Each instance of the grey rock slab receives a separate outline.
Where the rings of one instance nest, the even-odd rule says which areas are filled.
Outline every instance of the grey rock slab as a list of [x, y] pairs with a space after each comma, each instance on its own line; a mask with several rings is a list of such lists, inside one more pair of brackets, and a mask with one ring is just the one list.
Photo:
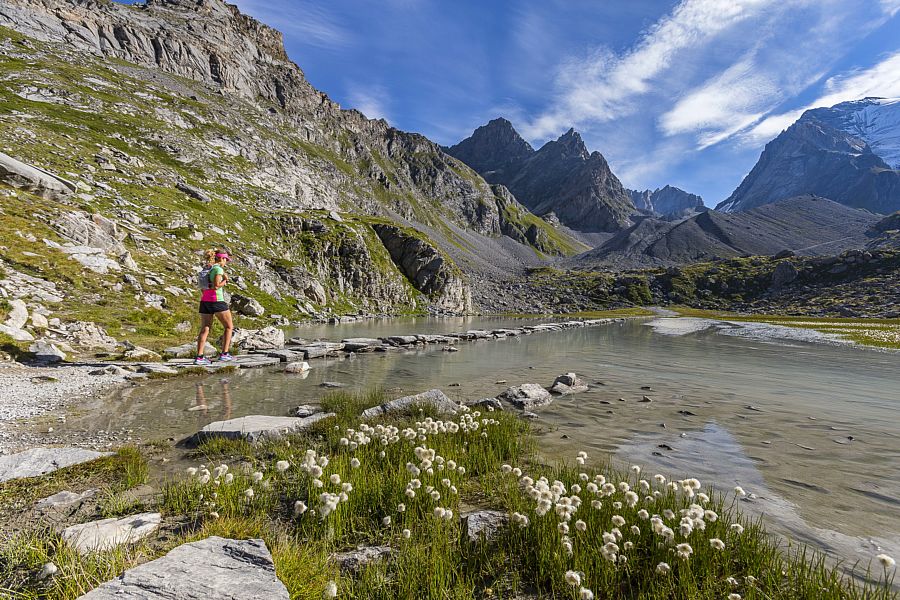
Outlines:
[[115, 579], [105, 583], [83, 596], [79, 600], [289, 600], [288, 590], [277, 577], [271, 554], [261, 539], [235, 540], [214, 536], [198, 541], [178, 546], [163, 557], [128, 570]]
[[465, 402], [466, 406], [473, 408], [478, 408], [488, 410], [503, 410], [502, 403], [496, 398], [485, 398], [477, 400], [469, 401]]
[[124, 544], [133, 544], [153, 533], [158, 529], [161, 522], [161, 513], [142, 513], [118, 519], [112, 518], [66, 527], [61, 534], [66, 543], [83, 554], [111, 549]]
[[355, 550], [332, 554], [331, 557], [337, 564], [343, 573], [355, 573], [359, 571], [368, 564], [389, 558], [393, 551], [391, 547], [387, 546], [373, 546], [369, 547], [360, 547]]
[[412, 335], [399, 335], [395, 336], [391, 336], [384, 339], [389, 343], [400, 345], [411, 345], [415, 344], [420, 341], [418, 336]]
[[310, 370], [310, 366], [307, 362], [303, 361], [297, 361], [293, 362], [290, 362], [285, 366], [284, 373], [295, 374], [306, 373]]
[[262, 368], [262, 367], [279, 365], [282, 361], [278, 358], [272, 358], [259, 355], [244, 355], [235, 357], [235, 361], [231, 363], [241, 368], [251, 369], [252, 368]]
[[82, 493], [77, 493], [69, 491], [62, 491], [42, 499], [37, 502], [35, 506], [39, 508], [64, 508], [80, 502], [85, 499], [95, 495], [96, 490], [90, 489]]
[[292, 415], [291, 416], [303, 418], [322, 412], [322, 408], [320, 406], [305, 404], [296, 407], [291, 411]]
[[494, 510], [480, 510], [467, 514], [461, 515], [462, 526], [465, 533], [470, 542], [489, 541], [494, 538], [501, 528], [505, 526], [508, 522], [508, 516], [505, 512]]
[[549, 391], [538, 384], [530, 383], [510, 387], [504, 392], [497, 396], [499, 400], [511, 403], [515, 408], [526, 409], [541, 406], [551, 403], [553, 399]]
[[69, 196], [76, 190], [75, 185], [70, 182], [42, 169], [22, 162], [12, 157], [0, 152], [0, 180], [15, 187], [27, 190], [47, 200], [58, 200]]
[[141, 373], [167, 375], [174, 375], [178, 373], [177, 369], [173, 367], [160, 364], [143, 364], [138, 367], [138, 372]]
[[[163, 355], [177, 358], [194, 358], [196, 354], [197, 344], [192, 342], [179, 346], [175, 346], [167, 348], [163, 351]], [[204, 354], [207, 356], [214, 356], [217, 354], [217, 350], [212, 344], [207, 343], [204, 348]]]
[[567, 395], [586, 391], [589, 389], [586, 383], [574, 373], [567, 373], [557, 377], [550, 389], [550, 392], [561, 395]]
[[279, 350], [274, 350], [263, 353], [266, 357], [279, 359], [282, 362], [289, 362], [287, 363], [298, 361], [305, 359], [305, 352], [286, 349], [281, 349]]
[[415, 406], [430, 406], [442, 413], [449, 414], [456, 414], [460, 409], [459, 405], [454, 402], [440, 390], [434, 389], [418, 394], [399, 398], [377, 406], [366, 409], [361, 416], [365, 419], [375, 418], [385, 414], [399, 412]]
[[193, 437], [196, 442], [210, 437], [223, 437], [233, 439], [245, 438], [252, 443], [268, 437], [278, 437], [285, 434], [298, 432], [306, 429], [321, 420], [335, 416], [335, 413], [318, 413], [303, 417], [288, 417], [257, 415], [251, 415], [223, 421], [213, 422], [205, 426]]
[[77, 448], [66, 447], [62, 448], [34, 448], [15, 454], [0, 456], [0, 483], [14, 479], [34, 477], [50, 473], [62, 468], [86, 462], [110, 455], [110, 453], [103, 453]]

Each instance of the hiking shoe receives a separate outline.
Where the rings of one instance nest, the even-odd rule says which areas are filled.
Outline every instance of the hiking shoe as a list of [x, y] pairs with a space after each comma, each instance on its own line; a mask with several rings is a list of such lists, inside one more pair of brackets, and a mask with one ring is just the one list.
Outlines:
[[217, 361], [218, 362], [234, 362], [236, 359], [229, 353], [223, 353], [218, 356]]
[[204, 356], [197, 356], [194, 360], [194, 365], [200, 366], [204, 366], [211, 365], [211, 361], [207, 358]]

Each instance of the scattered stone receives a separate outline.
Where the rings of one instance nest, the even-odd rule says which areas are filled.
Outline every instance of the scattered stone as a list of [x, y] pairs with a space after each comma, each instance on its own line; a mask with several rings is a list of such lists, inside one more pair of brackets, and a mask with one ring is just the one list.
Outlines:
[[22, 162], [12, 157], [0, 152], [0, 181], [17, 188], [26, 190], [48, 200], [59, 200], [69, 196], [77, 190], [75, 184], [44, 170]]
[[102, 585], [85, 595], [79, 600], [289, 600], [288, 590], [277, 577], [272, 557], [261, 539], [235, 540], [213, 536], [199, 541], [178, 546], [163, 557], [128, 570], [118, 577]]
[[213, 201], [205, 192], [197, 188], [182, 182], [178, 182], [175, 187], [190, 197], [205, 203], [209, 203]]
[[503, 411], [502, 403], [496, 398], [484, 398], [482, 399], [466, 402], [465, 405], [473, 408], [489, 409]]
[[490, 542], [496, 535], [508, 522], [509, 517], [505, 512], [494, 510], [480, 510], [472, 513], [465, 514], [461, 516], [461, 523], [466, 536], [471, 543], [484, 542]]
[[170, 375], [178, 375], [178, 369], [161, 364], [145, 364], [138, 367], [138, 373], [145, 374]]
[[346, 384], [338, 382], [325, 381], [320, 384], [320, 387], [331, 389], [336, 389], [346, 387]]
[[548, 391], [538, 384], [531, 383], [527, 383], [520, 386], [514, 386], [509, 388], [504, 392], [497, 396], [499, 400], [511, 403], [515, 407], [521, 409], [526, 409], [545, 405], [552, 402], [552, 397], [549, 391]]
[[640, 401], [639, 402], [645, 403], [649, 403], [653, 401], [649, 396], [644, 395]]
[[443, 414], [456, 414], [459, 410], [459, 405], [451, 400], [440, 389], [433, 389], [416, 395], [407, 396], [390, 401], [379, 406], [369, 408], [363, 411], [362, 418], [367, 419], [375, 418], [385, 414], [404, 411], [417, 406], [428, 406]]
[[313, 405], [304, 404], [298, 406], [291, 411], [291, 416], [295, 417], [304, 418], [322, 412], [321, 407]]
[[161, 522], [161, 513], [142, 513], [118, 519], [112, 518], [66, 527], [61, 534], [66, 543], [83, 554], [111, 549], [123, 544], [132, 544], [148, 536], [157, 530]]
[[61, 448], [34, 448], [15, 454], [0, 456], [0, 483], [13, 479], [34, 477], [50, 473], [62, 468], [86, 462], [109, 455], [109, 453], [102, 453], [76, 448], [65, 447]]
[[296, 362], [291, 362], [286, 365], [284, 371], [286, 373], [292, 374], [301, 373], [305, 373], [310, 370], [310, 366], [307, 362], [303, 361]]
[[266, 356], [272, 358], [277, 358], [282, 362], [290, 363], [305, 359], [305, 354], [299, 351], [287, 349], [281, 349], [277, 350], [269, 351], [265, 353]]
[[256, 299], [236, 294], [231, 297], [231, 309], [242, 315], [252, 317], [260, 317], [264, 315], [265, 311], [264, 307]]
[[561, 395], [566, 395], [583, 392], [589, 389], [587, 384], [581, 379], [577, 377], [575, 373], [569, 373], [558, 376], [551, 387], [549, 392]]
[[362, 546], [352, 551], [336, 553], [331, 555], [332, 560], [336, 562], [342, 573], [353, 574], [358, 572], [369, 564], [389, 558], [393, 552], [392, 548], [388, 546], [376, 546], [364, 547]]
[[539, 418], [539, 415], [535, 413], [528, 411], [523, 411], [519, 416], [524, 419], [529, 420], [535, 420]]
[[82, 493], [76, 493], [69, 491], [62, 491], [42, 499], [37, 502], [35, 506], [39, 508], [64, 508], [80, 502], [85, 499], [94, 496], [97, 490], [89, 489]]
[[253, 443], [265, 438], [279, 437], [285, 434], [303, 431], [319, 421], [327, 418], [334, 417], [335, 413], [324, 413], [320, 412], [303, 418], [295, 417], [284, 417], [260, 415], [251, 415], [223, 421], [213, 422], [203, 427], [201, 431], [191, 437], [195, 443], [211, 437], [222, 437], [230, 439], [246, 439]]
[[161, 360], [162, 358], [159, 354], [149, 349], [138, 346], [132, 346], [123, 353], [123, 359], [128, 361], [143, 362], [156, 362]]

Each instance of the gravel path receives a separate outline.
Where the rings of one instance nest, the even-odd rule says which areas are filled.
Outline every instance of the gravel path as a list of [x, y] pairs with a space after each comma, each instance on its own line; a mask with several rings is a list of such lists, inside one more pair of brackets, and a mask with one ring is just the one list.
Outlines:
[[[14, 362], [0, 366], [0, 442], [0, 455], [29, 446], [27, 438], [19, 429], [19, 421], [52, 412], [64, 405], [83, 397], [95, 395], [126, 381], [121, 375], [89, 375], [97, 367], [75, 366], [51, 367], [29, 367]], [[64, 419], [64, 415], [60, 411], [59, 418]]]

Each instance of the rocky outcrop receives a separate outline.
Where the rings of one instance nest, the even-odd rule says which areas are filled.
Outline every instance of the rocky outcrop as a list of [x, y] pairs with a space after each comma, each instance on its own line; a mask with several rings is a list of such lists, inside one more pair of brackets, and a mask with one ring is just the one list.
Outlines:
[[[796, 122], [767, 144], [755, 166], [731, 195], [715, 208], [729, 212], [743, 211], [786, 198], [803, 194], [815, 194], [849, 206], [865, 209], [875, 213], [886, 214], [900, 209], [900, 173], [873, 150], [867, 142], [865, 132], [849, 126], [833, 113], [839, 106], [828, 109], [807, 110]], [[894, 115], [900, 114], [900, 103], [895, 102], [891, 109]], [[900, 118], [894, 116], [893, 127], [896, 132]]]
[[361, 416], [365, 419], [372, 419], [387, 414], [404, 412], [416, 407], [427, 407], [441, 414], [456, 414], [459, 410], [459, 405], [448, 398], [441, 390], [435, 389], [418, 394], [404, 397], [393, 400], [381, 405], [366, 409]]
[[12, 157], [0, 152], [0, 181], [14, 187], [26, 190], [46, 199], [63, 199], [74, 193], [75, 189], [74, 184], [58, 176], [31, 165], [22, 162]]
[[417, 290], [427, 295], [431, 300], [433, 306], [443, 311], [458, 314], [466, 314], [472, 311], [471, 293], [461, 273], [445, 255], [419, 235], [394, 225], [374, 224], [373, 228], [389, 253], [392, 260]]
[[234, 347], [244, 351], [265, 350], [276, 349], [284, 347], [285, 341], [285, 336], [283, 331], [275, 327], [268, 327], [258, 330], [244, 329], [238, 328], [233, 331], [232, 343]]
[[0, 456], [0, 483], [14, 479], [35, 477], [53, 472], [59, 469], [108, 456], [108, 453], [102, 453], [76, 448], [34, 448], [16, 454]]
[[262, 539], [234, 540], [213, 536], [208, 538], [176, 547], [163, 557], [127, 570], [117, 578], [105, 583], [83, 596], [80, 600], [120, 600], [124, 599], [165, 600], [169, 599], [190, 600], [240, 599], [245, 600], [287, 600], [289, 596], [287, 589], [277, 577], [272, 557]]
[[133, 544], [150, 535], [158, 529], [161, 522], [161, 513], [143, 513], [118, 519], [112, 518], [68, 526], [62, 531], [61, 536], [69, 546], [84, 554], [107, 551], [124, 544]]
[[630, 195], [611, 171], [604, 157], [598, 152], [589, 153], [578, 133], [571, 129], [555, 141], [549, 142], [536, 151], [523, 142], [507, 120], [497, 119], [475, 131], [471, 137], [446, 150], [472, 166], [490, 183], [505, 185], [517, 200], [538, 216], [553, 213], [560, 222], [575, 230], [591, 232], [615, 232], [630, 224], [629, 217], [635, 211]]
[[552, 398], [551, 393], [538, 384], [528, 383], [519, 386], [512, 386], [496, 397], [500, 400], [509, 403], [515, 407], [521, 409], [529, 409], [552, 403]]

